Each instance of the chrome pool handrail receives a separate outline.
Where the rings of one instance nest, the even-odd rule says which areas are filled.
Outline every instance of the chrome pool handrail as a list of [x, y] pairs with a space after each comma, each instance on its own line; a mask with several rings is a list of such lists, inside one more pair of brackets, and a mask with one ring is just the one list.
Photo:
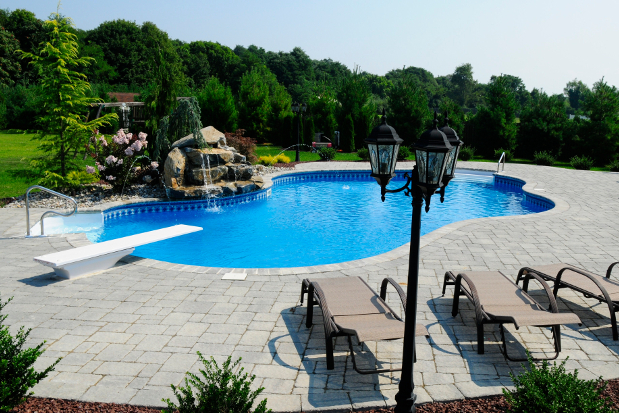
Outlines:
[[497, 173], [498, 175], [501, 165], [502, 162], [503, 164], [503, 166], [501, 171], [504, 171], [505, 165], [506, 154], [507, 153], [503, 152], [498, 162], [497, 167]]
[[66, 217], [73, 215], [77, 212], [78, 205], [75, 199], [66, 195], [60, 193], [49, 189], [39, 185], [33, 185], [28, 188], [26, 194], [26, 207], [27, 229], [27, 237], [30, 237], [30, 225], [29, 202], [29, 193], [34, 189], [39, 189], [54, 195], [71, 201], [74, 203], [74, 207], [73, 211], [66, 213], [51, 210], [44, 212], [40, 219], [41, 227], [41, 236], [45, 235], [44, 234], [44, 218], [49, 214], [54, 214]]

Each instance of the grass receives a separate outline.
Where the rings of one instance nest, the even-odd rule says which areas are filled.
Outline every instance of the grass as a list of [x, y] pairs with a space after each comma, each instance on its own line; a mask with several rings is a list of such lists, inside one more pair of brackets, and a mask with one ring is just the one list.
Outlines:
[[[16, 197], [24, 194], [29, 186], [37, 184], [41, 177], [32, 171], [29, 161], [41, 155], [37, 148], [38, 142], [32, 139], [36, 135], [32, 133], [7, 133], [0, 130], [0, 198]], [[85, 165], [89, 164], [80, 157], [77, 163]]]
[[[282, 147], [271, 145], [257, 145], [256, 151], [256, 155], [258, 158], [262, 156], [273, 156], [277, 155], [282, 151]], [[335, 161], [359, 161], [361, 160], [356, 153], [349, 153], [337, 152]], [[318, 154], [319, 153], [313, 153], [309, 151], [300, 151], [300, 162], [315, 161], [322, 160]], [[296, 150], [289, 150], [284, 152], [284, 155], [290, 158], [293, 163], [296, 156]]]
[[[505, 163], [507, 164], [511, 163], [514, 164], [524, 164], [535, 165], [535, 162], [532, 160], [520, 158], [516, 158]], [[570, 161], [556, 161], [553, 167], [556, 167], [566, 169], [576, 169], [571, 166]], [[469, 161], [481, 162], [485, 162], [496, 163], [499, 161], [496, 159], [487, 159], [480, 156], [475, 156]], [[593, 171], [609, 171], [609, 168], [605, 167], [597, 167], [595, 166], [590, 169]]]

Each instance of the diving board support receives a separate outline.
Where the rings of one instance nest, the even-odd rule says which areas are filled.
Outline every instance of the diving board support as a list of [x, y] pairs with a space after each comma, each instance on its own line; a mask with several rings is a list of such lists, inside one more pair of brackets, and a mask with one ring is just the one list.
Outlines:
[[94, 244], [32, 258], [38, 263], [53, 268], [57, 276], [66, 279], [71, 279], [106, 270], [113, 267], [120, 259], [134, 252], [135, 247], [175, 237], [202, 230], [203, 228], [194, 226], [182, 225], [177, 225], [169, 227]]

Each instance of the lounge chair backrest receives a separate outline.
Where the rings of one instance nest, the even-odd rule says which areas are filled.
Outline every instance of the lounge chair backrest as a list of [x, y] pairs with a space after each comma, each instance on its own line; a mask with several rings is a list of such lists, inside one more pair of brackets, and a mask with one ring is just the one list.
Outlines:
[[502, 274], [499, 276], [496, 272], [482, 271], [467, 271], [466, 274], [474, 283], [479, 300], [483, 308], [495, 306], [503, 307], [508, 306], [529, 306], [536, 304], [524, 291]]
[[345, 316], [389, 313], [393, 312], [368, 285], [360, 277], [343, 277], [339, 278], [333, 278], [317, 279], [325, 299], [329, 304], [329, 309], [332, 316]]

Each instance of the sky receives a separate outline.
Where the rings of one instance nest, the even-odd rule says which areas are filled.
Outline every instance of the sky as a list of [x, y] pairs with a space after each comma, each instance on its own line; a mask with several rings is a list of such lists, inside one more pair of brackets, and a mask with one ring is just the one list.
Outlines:
[[[619, 56], [617, 52], [619, 1], [615, 0], [467, 0], [384, 0], [380, 1], [350, 0], [281, 1], [277, 0], [178, 0], [174, 1], [152, 0], [63, 0], [60, 13], [73, 19], [77, 28], [89, 30], [106, 21], [124, 19], [141, 24], [146, 21], [153, 22], [172, 38], [189, 42], [197, 40], [213, 41], [230, 47], [256, 45], [270, 51], [289, 51], [300, 46], [313, 60], [330, 58], [352, 68], [358, 65], [361, 70], [380, 75], [394, 69], [411, 66], [424, 68], [436, 76], [451, 74], [460, 64], [471, 63], [476, 81], [487, 83], [492, 75], [508, 74], [520, 77], [528, 89], [539, 88], [550, 94], [562, 93], [566, 83], [576, 78], [591, 86], [603, 77], [609, 84], [619, 86]], [[12, 10], [22, 8], [34, 12], [38, 18], [45, 19], [58, 8], [56, 0], [0, 0], [0, 7]]]

